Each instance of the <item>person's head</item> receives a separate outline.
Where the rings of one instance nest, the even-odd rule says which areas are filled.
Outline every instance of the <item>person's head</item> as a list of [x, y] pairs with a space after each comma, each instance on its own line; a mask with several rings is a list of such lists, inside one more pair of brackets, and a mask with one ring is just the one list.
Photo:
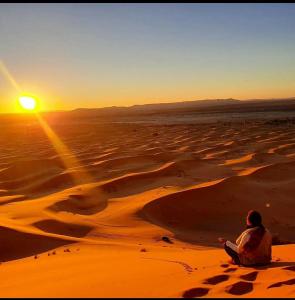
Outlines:
[[258, 212], [254, 210], [250, 210], [248, 213], [246, 221], [247, 222], [247, 226], [254, 227], [263, 225], [262, 224], [262, 218], [259, 212]]

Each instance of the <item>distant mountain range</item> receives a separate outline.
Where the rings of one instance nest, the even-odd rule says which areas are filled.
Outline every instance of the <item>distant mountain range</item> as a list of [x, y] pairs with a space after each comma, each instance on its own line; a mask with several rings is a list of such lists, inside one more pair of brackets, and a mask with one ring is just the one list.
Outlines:
[[[156, 114], [161, 116], [171, 114], [179, 115], [190, 114], [223, 113], [259, 112], [282, 111], [287, 111], [295, 114], [295, 97], [290, 97], [292, 98], [260, 99], [239, 100], [231, 98], [225, 99], [211, 99], [190, 101], [186, 101], [170, 103], [161, 103], [137, 105], [126, 107], [118, 107], [116, 106], [100, 108], [80, 108], [69, 111], [59, 111], [43, 112], [42, 114], [48, 117], [52, 120], [80, 119], [107, 120], [112, 117], [133, 117], [148, 116]], [[11, 121], [13, 117], [15, 122], [31, 118], [30, 114], [23, 114], [23, 118], [20, 118], [19, 114], [0, 114], [2, 122], [6, 118]]]
[[247, 111], [282, 110], [293, 108], [295, 109], [295, 97], [290, 98], [272, 99], [258, 99], [240, 100], [231, 98], [227, 99], [213, 99], [177, 102], [171, 103], [161, 103], [137, 105], [126, 107], [119, 107], [115, 106], [102, 108], [80, 108], [70, 111], [71, 114], [77, 114], [85, 116], [90, 116], [95, 115], [97, 116], [120, 115], [149, 114], [171, 112], [175, 113], [202, 112], [206, 112], [233, 111], [242, 109]]
[[107, 113], [114, 112], [128, 112], [126, 111], [133, 112], [142, 112], [146, 111], [146, 112], [166, 110], [184, 108], [191, 108], [206, 107], [220, 105], [226, 105], [235, 103], [239, 103], [242, 101], [240, 100], [232, 99], [215, 99], [187, 101], [168, 103], [157, 103], [149, 104], [135, 105], [127, 107], [119, 106], [106, 107], [102, 108], [79, 108], [72, 111], [75, 112], [92, 111], [109, 112]]

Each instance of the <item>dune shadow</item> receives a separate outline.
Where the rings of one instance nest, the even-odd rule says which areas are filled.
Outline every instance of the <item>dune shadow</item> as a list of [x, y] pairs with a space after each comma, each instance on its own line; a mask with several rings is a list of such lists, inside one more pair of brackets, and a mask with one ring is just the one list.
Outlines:
[[69, 196], [66, 200], [59, 201], [46, 208], [50, 210], [57, 212], [68, 212], [73, 214], [88, 215], [92, 215], [97, 213], [103, 210], [107, 207], [108, 203], [106, 196], [102, 194], [92, 195], [84, 195], [74, 194]]
[[[293, 181], [295, 182], [294, 172], [295, 161], [285, 163], [276, 163], [266, 166], [246, 175], [225, 177], [219, 180], [213, 180], [208, 184], [201, 186], [197, 186], [158, 197], [147, 203], [137, 212], [138, 216], [146, 221], [161, 227], [170, 231], [180, 240], [194, 244], [209, 246], [218, 246], [212, 242], [217, 240], [218, 236], [222, 236], [226, 235], [230, 240], [236, 238], [243, 229], [241, 220], [243, 220], [245, 212], [252, 207], [257, 207], [257, 204], [254, 199], [259, 195], [267, 204], [268, 199], [265, 195], [268, 193], [274, 193], [271, 183], [281, 184], [280, 191], [280, 197], [289, 197], [290, 189], [293, 191]], [[273, 215], [275, 212], [272, 207], [261, 206], [259, 208], [265, 219], [265, 223], [271, 232], [279, 232], [282, 236], [281, 238], [294, 242], [294, 240], [292, 220], [288, 221], [292, 226], [288, 226], [281, 222], [274, 220]], [[280, 211], [282, 220], [286, 213], [285, 211]], [[210, 233], [210, 242], [206, 237], [206, 232]], [[218, 213], [221, 209], [223, 212], [222, 218]], [[208, 222], [208, 218], [214, 220], [214, 222]], [[275, 205], [278, 200], [274, 200]]]
[[69, 244], [74, 243], [73, 241], [65, 240], [53, 237], [46, 236], [35, 234], [18, 231], [14, 229], [4, 227], [0, 227], [0, 261], [3, 262], [19, 259], [39, 254], [58, 247]]
[[44, 220], [36, 222], [31, 225], [33, 225], [37, 228], [42, 230], [42, 231], [56, 234], [69, 236], [78, 237], [82, 237], [86, 235], [91, 231], [92, 227], [84, 225], [73, 224], [71, 223], [67, 223], [51, 219], [46, 219], [48, 220]]

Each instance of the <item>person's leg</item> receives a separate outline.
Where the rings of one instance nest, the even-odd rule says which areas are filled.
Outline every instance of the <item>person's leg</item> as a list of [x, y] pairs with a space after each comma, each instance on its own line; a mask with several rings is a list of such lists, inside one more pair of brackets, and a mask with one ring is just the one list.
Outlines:
[[241, 264], [240, 261], [238, 254], [238, 253], [228, 246], [227, 246], [225, 242], [224, 247], [224, 248], [227, 254], [232, 258], [235, 263], [235, 264], [239, 265]]

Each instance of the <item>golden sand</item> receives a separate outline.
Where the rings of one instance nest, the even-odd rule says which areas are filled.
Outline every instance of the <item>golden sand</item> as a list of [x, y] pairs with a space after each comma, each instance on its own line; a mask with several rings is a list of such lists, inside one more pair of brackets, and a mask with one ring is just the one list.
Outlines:
[[[175, 125], [102, 124], [79, 122], [63, 125], [52, 125], [52, 130], [68, 148], [66, 153], [58, 152], [38, 123], [4, 125], [0, 133], [0, 260], [0, 288], [2, 297], [237, 297], [295, 297], [295, 276], [294, 245], [290, 244], [273, 246], [273, 262], [268, 268], [250, 268], [227, 265], [228, 258], [216, 240], [220, 236], [234, 240], [244, 228], [244, 220], [248, 210], [257, 209], [262, 213], [265, 224], [279, 241], [294, 241], [295, 149], [295, 127], [269, 125], [259, 122], [223, 124]], [[84, 176], [87, 171], [87, 179], [79, 183], [76, 179]], [[167, 236], [172, 243], [162, 240], [162, 236]], [[75, 160], [75, 165], [67, 163]]]

